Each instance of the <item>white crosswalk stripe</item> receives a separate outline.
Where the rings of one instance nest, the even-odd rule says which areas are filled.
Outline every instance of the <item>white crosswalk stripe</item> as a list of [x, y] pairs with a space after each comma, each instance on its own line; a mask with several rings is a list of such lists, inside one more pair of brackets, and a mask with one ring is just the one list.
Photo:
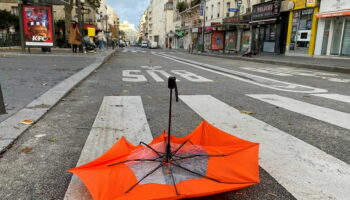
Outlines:
[[[338, 200], [348, 199], [349, 195], [350, 181], [350, 166], [342, 161], [299, 139], [294, 137], [251, 116], [245, 114], [241, 114], [240, 111], [232, 107], [209, 95], [186, 95], [179, 98], [205, 120], [217, 127], [234, 135], [250, 141], [261, 143], [260, 158], [260, 165], [297, 199], [308, 200], [331, 199], [340, 199]], [[259, 97], [256, 95], [249, 95], [253, 97]]]
[[294, 112], [326, 122], [346, 129], [350, 129], [350, 114], [319, 106], [308, 103], [303, 102], [289, 98], [273, 94], [260, 94], [256, 95], [246, 95], [248, 96], [265, 102]]
[[350, 96], [343, 95], [339, 94], [311, 94], [314, 96], [323, 97], [325, 98], [334, 100], [347, 103], [350, 103]]

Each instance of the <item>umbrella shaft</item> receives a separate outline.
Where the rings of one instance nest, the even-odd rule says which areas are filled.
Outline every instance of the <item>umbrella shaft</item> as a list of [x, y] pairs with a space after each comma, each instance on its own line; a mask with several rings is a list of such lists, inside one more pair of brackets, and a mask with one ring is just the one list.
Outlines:
[[167, 156], [166, 154], [167, 162], [169, 162], [171, 158], [171, 147], [170, 143], [171, 131], [171, 119], [172, 115], [171, 117], [172, 111], [172, 90], [174, 89], [170, 89], [170, 97], [169, 112], [169, 116], [168, 131], [168, 135], [166, 149]]

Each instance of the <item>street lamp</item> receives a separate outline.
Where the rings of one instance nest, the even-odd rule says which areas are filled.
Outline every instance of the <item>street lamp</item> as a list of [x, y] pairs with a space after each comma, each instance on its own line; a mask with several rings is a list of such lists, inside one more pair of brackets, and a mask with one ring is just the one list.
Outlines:
[[206, 13], [206, 0], [201, 0], [200, 11], [200, 15], [203, 16], [202, 34], [202, 46], [201, 50], [203, 51], [201, 51], [203, 54], [204, 50], [204, 36], [205, 26], [206, 18], [205, 20], [206, 15], [205, 17]]

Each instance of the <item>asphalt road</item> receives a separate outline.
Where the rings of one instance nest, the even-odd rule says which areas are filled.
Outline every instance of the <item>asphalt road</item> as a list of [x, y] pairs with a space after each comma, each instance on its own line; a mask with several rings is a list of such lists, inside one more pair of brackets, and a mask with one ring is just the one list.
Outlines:
[[[322, 199], [305, 188], [304, 194], [297, 193], [293, 185], [288, 180], [300, 180], [293, 176], [293, 172], [309, 167], [328, 172], [328, 163], [316, 163], [323, 156], [336, 161], [348, 170], [350, 162], [350, 131], [346, 123], [341, 122], [349, 117], [350, 109], [348, 100], [350, 95], [349, 85], [350, 75], [298, 69], [289, 67], [191, 55], [182, 52], [128, 48], [121, 50], [103, 66], [78, 86], [36, 124], [20, 137], [12, 147], [0, 157], [0, 199], [46, 199], [62, 199], [68, 186], [71, 176], [66, 170], [75, 167], [100, 105], [104, 96], [141, 96], [144, 108], [153, 137], [158, 137], [167, 126], [169, 92], [164, 74], [176, 75], [179, 80], [178, 85], [180, 95], [209, 95], [250, 117], [252, 127], [263, 124], [268, 131], [270, 126], [274, 127], [294, 141], [291, 145], [276, 150], [274, 145], [261, 147], [260, 183], [240, 190], [197, 199], [222, 199], [233, 200], [272, 199], [287, 200], [309, 195], [310, 199]], [[205, 118], [205, 109], [192, 107], [184, 101], [174, 104], [172, 133], [177, 136], [183, 136], [189, 133]], [[302, 152], [303, 148], [319, 153], [305, 161], [308, 166], [296, 165], [293, 160], [288, 160], [289, 154], [282, 155], [291, 171], [285, 171], [281, 174], [280, 169], [267, 160], [285, 152], [296, 152], [295, 161], [303, 163], [303, 158], [311, 152]], [[333, 94], [346, 95], [335, 101], [336, 95], [331, 95], [326, 98], [313, 95], [312, 90], [324, 94]], [[237, 128], [237, 132], [250, 125], [232, 121], [231, 128]], [[337, 179], [343, 175], [341, 170], [339, 176], [316, 180], [321, 183]], [[254, 141], [255, 137], [247, 138], [255, 142], [267, 142], [272, 139], [267, 137], [260, 141]], [[201, 63], [190, 65], [180, 58]], [[220, 67], [213, 71], [209, 71], [205, 67]], [[265, 153], [265, 148], [273, 150], [273, 154]], [[211, 107], [204, 100], [201, 105]], [[292, 148], [294, 143], [301, 149]], [[270, 95], [265, 98], [256, 95], [263, 95]], [[258, 130], [253, 135], [260, 135]], [[276, 137], [276, 142], [283, 138]], [[337, 199], [332, 196], [326, 199]]]
[[7, 114], [3, 115], [0, 115], [0, 122], [6, 119], [44, 93], [52, 87], [68, 77], [74, 74], [86, 66], [94, 62], [96, 58], [95, 55], [91, 55], [73, 54], [69, 52], [65, 54], [31, 54], [9, 53], [0, 53], [0, 82], [2, 87]]

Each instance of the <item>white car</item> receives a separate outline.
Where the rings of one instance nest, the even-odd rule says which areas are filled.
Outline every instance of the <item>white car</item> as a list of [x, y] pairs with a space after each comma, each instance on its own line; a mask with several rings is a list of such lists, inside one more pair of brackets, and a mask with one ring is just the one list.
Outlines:
[[147, 48], [148, 46], [148, 41], [142, 41], [141, 46], [141, 48]]
[[151, 44], [149, 48], [153, 49], [158, 48], [158, 43], [156, 42], [151, 42]]

